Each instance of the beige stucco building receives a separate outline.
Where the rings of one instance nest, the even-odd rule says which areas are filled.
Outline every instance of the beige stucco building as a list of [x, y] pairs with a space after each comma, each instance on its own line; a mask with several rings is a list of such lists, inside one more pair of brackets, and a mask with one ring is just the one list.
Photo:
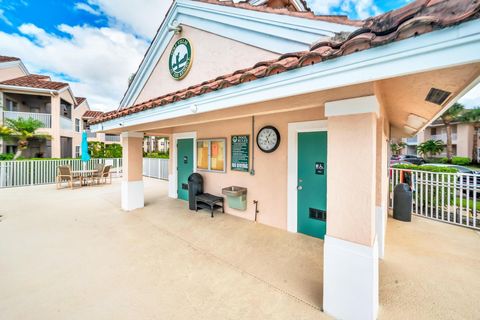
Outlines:
[[469, 1], [415, 1], [404, 8], [363, 21], [352, 21], [344, 17], [316, 16], [296, 1], [263, 1], [259, 7], [245, 2], [175, 0], [117, 110], [91, 120], [93, 131], [122, 135], [124, 170], [122, 186], [122, 209], [132, 211], [143, 207], [142, 149], [144, 136], [168, 137], [171, 142], [169, 170], [169, 197], [189, 200], [187, 179], [193, 171], [203, 175], [205, 192], [221, 196], [224, 188], [235, 186], [247, 188], [245, 209], [235, 203], [226, 203], [226, 213], [292, 232], [298, 232], [324, 239], [323, 311], [338, 319], [375, 319], [379, 305], [378, 287], [379, 259], [384, 258], [384, 239], [386, 231], [388, 180], [388, 144], [390, 139], [406, 137], [421, 131], [480, 80], [480, 23], [478, 19], [480, 5]]
[[[19, 58], [14, 57], [0, 56], [0, 124], [4, 124], [4, 119], [33, 118], [40, 121], [45, 125], [37, 131], [52, 136], [52, 141], [38, 140], [30, 141], [28, 149], [23, 152], [22, 156], [30, 158], [66, 158], [79, 157], [82, 133], [86, 129], [90, 141], [99, 141], [107, 143], [120, 143], [119, 135], [106, 135], [102, 133], [97, 134], [89, 131], [88, 120], [101, 115], [103, 112], [91, 111], [86, 98], [75, 97], [68, 83], [51, 81], [50, 77], [40, 75], [30, 74]], [[17, 147], [15, 141], [0, 140], [0, 153], [15, 153]]]
[[[475, 136], [477, 139], [477, 146], [480, 146], [479, 134], [474, 135], [475, 128], [473, 123], [463, 122], [454, 122], [451, 124], [452, 130], [452, 146], [453, 156], [465, 157], [473, 159], [474, 155], [473, 150]], [[439, 119], [413, 137], [403, 138], [402, 141], [406, 143], [406, 147], [402, 150], [402, 154], [417, 154], [417, 146], [428, 140], [441, 140], [446, 145], [447, 139], [446, 127], [440, 119]], [[439, 154], [438, 157], [446, 157], [446, 146], [442, 153]], [[477, 149], [477, 158], [480, 153]]]

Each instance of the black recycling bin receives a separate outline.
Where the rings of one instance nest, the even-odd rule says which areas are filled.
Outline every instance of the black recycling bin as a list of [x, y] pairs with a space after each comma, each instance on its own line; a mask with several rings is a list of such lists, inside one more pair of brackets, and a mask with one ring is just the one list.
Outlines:
[[394, 191], [393, 217], [394, 219], [407, 222], [411, 222], [412, 208], [412, 192], [408, 184], [402, 183], [395, 186]]
[[188, 179], [188, 183], [189, 205], [189, 209], [192, 210], [196, 210], [196, 202], [195, 197], [200, 194], [203, 194], [203, 178], [200, 174], [196, 173], [192, 173], [189, 177]]

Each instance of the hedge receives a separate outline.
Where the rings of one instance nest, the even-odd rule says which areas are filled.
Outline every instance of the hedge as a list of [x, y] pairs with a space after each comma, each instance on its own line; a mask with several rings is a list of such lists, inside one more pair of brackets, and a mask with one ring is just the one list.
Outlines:
[[449, 167], [436, 166], [432, 166], [426, 165], [422, 166], [402, 164], [396, 164], [398, 165], [393, 165], [392, 168], [399, 169], [413, 170], [431, 172], [452, 173], [457, 173], [458, 171], [457, 169]]

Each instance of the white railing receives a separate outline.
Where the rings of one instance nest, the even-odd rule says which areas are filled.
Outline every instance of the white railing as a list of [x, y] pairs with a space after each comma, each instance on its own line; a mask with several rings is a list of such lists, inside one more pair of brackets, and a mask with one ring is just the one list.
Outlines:
[[107, 135], [109, 134], [105, 135], [105, 141], [112, 142], [120, 142], [120, 136], [118, 135]]
[[143, 175], [149, 177], [161, 179], [166, 180], [168, 180], [168, 159], [152, 158], [143, 158]]
[[[433, 140], [440, 140], [446, 143], [447, 139], [447, 134], [446, 133], [442, 134], [432, 135], [430, 139]], [[452, 133], [452, 141], [456, 141], [457, 139], [457, 133]]]
[[94, 132], [92, 132], [88, 130], [85, 132], [87, 133], [87, 137], [90, 138], [96, 138], [97, 134]]
[[479, 199], [480, 191], [480, 175], [475, 174], [453, 173], [441, 173], [391, 168], [390, 171], [390, 206], [393, 207], [393, 191], [396, 185], [400, 183], [406, 183], [411, 186], [413, 198], [412, 207], [412, 213], [424, 217], [432, 219], [476, 229], [480, 229]]
[[[84, 167], [83, 162], [79, 159], [60, 159], [56, 160], [31, 160], [9, 161], [0, 161], [0, 188], [18, 187], [25, 186], [29, 186], [55, 183], [57, 172], [57, 167], [61, 165], [69, 165], [74, 170], [82, 170]], [[86, 163], [86, 169], [93, 170], [98, 163], [103, 163], [112, 165], [112, 176], [117, 177], [121, 176], [122, 170], [122, 158], [113, 158], [111, 159], [92, 159]]]
[[10, 119], [17, 120], [21, 118], [25, 119], [32, 118], [40, 121], [44, 124], [43, 128], [51, 128], [51, 114], [41, 113], [17, 112], [15, 111], [3, 111], [4, 118], [6, 119]]
[[418, 141], [418, 137], [416, 136], [408, 138], [406, 140], [407, 143], [417, 143]]
[[68, 130], [72, 130], [73, 122], [72, 124], [72, 119], [62, 116], [60, 116], [60, 125], [61, 129]]

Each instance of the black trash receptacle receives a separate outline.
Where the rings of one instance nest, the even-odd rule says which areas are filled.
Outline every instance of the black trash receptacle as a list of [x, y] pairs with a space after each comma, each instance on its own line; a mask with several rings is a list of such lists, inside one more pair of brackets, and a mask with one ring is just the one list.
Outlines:
[[196, 173], [193, 173], [189, 176], [188, 180], [188, 184], [189, 204], [189, 208], [190, 210], [194, 210], [196, 209], [195, 200], [195, 196], [203, 193], [203, 178], [200, 174]]
[[407, 222], [411, 222], [412, 200], [412, 192], [408, 184], [402, 183], [395, 186], [394, 191], [393, 217], [394, 219]]

